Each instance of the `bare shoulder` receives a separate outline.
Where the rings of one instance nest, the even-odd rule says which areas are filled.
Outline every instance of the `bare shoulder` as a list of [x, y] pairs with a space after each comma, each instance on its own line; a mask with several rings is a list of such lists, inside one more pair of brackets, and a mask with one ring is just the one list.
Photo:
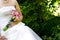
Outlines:
[[11, 4], [12, 2], [15, 6], [17, 0], [11, 0]]
[[13, 0], [15, 5], [19, 6], [18, 5], [18, 4], [17, 0]]
[[11, 1], [16, 2], [18, 0], [13, 0]]

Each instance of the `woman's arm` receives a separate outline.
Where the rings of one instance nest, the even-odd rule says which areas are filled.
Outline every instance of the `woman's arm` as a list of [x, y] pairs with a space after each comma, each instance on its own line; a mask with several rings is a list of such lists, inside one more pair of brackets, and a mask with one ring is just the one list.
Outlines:
[[16, 0], [15, 5], [15, 7], [18, 12], [21, 13], [21, 12], [18, 2]]
[[[15, 5], [16, 11], [20, 13], [21, 14], [22, 14], [18, 3], [16, 0]], [[22, 15], [19, 21], [18, 19], [14, 22], [17, 23], [18, 23], [22, 21], [23, 16]]]
[[[13, 26], [17, 24], [22, 21], [23, 17], [22, 15], [18, 21], [18, 19], [13, 22], [9, 22], [10, 26]], [[22, 14], [18, 3], [16, 0], [14, 7], [15, 6], [17, 13], [18, 11], [21, 15]]]

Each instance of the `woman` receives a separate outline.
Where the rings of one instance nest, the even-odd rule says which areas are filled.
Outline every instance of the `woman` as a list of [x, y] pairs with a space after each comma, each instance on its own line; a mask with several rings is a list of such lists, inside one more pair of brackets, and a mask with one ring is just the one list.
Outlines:
[[[34, 32], [32, 31], [34, 30], [32, 30], [27, 26], [23, 23], [21, 21], [23, 17], [21, 13], [21, 12], [21, 11], [18, 4], [16, 0], [0, 0], [0, 40], [43, 40]], [[19, 19], [14, 20], [16, 19], [13, 20], [15, 21], [11, 21], [12, 16], [11, 15], [11, 13], [16, 13], [20, 13], [19, 16], [20, 14]], [[8, 26], [9, 27], [6, 26], [7, 24]], [[7, 30], [4, 29], [8, 28], [7, 29]], [[12, 10], [13, 10], [13, 11], [12, 12]], [[15, 14], [12, 14], [13, 15]]]

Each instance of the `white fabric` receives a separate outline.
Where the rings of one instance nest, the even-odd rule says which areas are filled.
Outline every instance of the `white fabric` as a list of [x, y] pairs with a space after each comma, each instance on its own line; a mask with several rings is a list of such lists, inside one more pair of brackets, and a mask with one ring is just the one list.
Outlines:
[[[19, 23], [13, 27], [9, 28], [8, 30], [4, 32], [5, 31], [1, 31], [2, 35], [7, 36], [5, 37], [9, 40], [42, 40], [34, 31], [24, 24], [24, 23], [21, 22]], [[15, 10], [14, 6], [6, 6], [8, 7], [4, 7], [0, 8], [0, 28], [1, 30], [7, 25], [10, 20], [11, 19], [9, 15], [12, 14], [10, 12], [11, 10]]]

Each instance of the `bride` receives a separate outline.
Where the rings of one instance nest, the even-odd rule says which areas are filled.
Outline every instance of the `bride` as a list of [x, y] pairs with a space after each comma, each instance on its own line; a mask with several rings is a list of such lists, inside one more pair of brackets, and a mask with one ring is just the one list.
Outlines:
[[[21, 11], [20, 9], [19, 6], [16, 0], [0, 0], [0, 40], [43, 40], [34, 31], [24, 24], [23, 22], [21, 22], [22, 21], [23, 16], [22, 17]], [[19, 15], [17, 16], [18, 18], [15, 18], [16, 16], [15, 17], [12, 17], [11, 15], [15, 15], [11, 13], [20, 13], [20, 14], [16, 14]], [[14, 18], [14, 21], [13, 18]], [[18, 16], [19, 16], [19, 17]]]

